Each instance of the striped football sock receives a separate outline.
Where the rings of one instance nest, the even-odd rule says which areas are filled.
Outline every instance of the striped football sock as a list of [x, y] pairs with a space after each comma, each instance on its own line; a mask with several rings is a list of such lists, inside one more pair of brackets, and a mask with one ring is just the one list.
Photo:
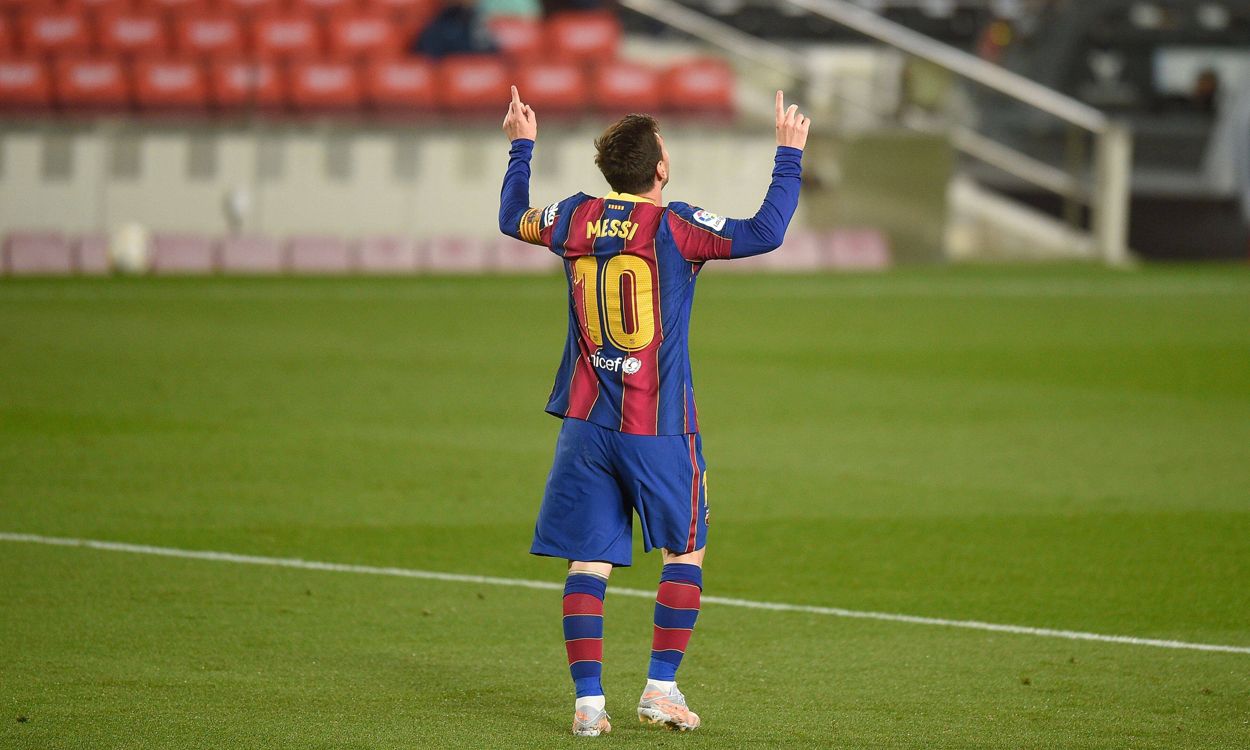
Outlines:
[[649, 680], [670, 682], [676, 680], [676, 673], [688, 644], [699, 613], [702, 578], [702, 569], [697, 565], [671, 563], [664, 565], [658, 590], [654, 615], [653, 643], [648, 674]]
[[602, 669], [603, 607], [607, 584], [606, 580], [593, 574], [581, 573], [572, 573], [567, 577], [563, 601], [563, 628], [570, 671], [574, 682], [577, 698], [604, 695], [601, 681]]

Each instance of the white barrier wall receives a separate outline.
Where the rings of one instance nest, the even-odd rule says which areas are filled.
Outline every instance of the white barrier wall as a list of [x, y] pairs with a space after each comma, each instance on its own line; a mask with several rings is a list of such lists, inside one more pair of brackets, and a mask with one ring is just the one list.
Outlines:
[[[0, 235], [15, 231], [54, 230], [77, 234], [108, 231], [134, 221], [154, 232], [194, 232], [221, 236], [233, 231], [279, 236], [302, 234], [490, 237], [495, 234], [500, 181], [506, 165], [508, 143], [492, 124], [453, 129], [447, 126], [348, 126], [322, 123], [247, 126], [173, 125], [101, 121], [80, 124], [0, 122]], [[774, 147], [773, 132], [674, 122], [663, 127], [673, 164], [673, 178], [665, 197], [693, 202], [717, 213], [739, 216], [754, 214], [768, 185]], [[533, 202], [541, 205], [580, 191], [600, 195], [608, 189], [593, 163], [593, 139], [606, 122], [567, 125], [542, 124], [534, 164]], [[233, 194], [242, 221], [233, 226], [226, 208]]]

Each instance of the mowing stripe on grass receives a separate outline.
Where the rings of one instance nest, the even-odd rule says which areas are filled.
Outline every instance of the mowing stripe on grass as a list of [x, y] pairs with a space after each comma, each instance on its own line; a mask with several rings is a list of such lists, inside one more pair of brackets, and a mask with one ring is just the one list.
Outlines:
[[[564, 583], [386, 567], [337, 563], [199, 550], [173, 548], [105, 541], [7, 532], [0, 532], [0, 541], [70, 547], [208, 561], [384, 576], [557, 591], [563, 591]], [[759, 610], [803, 613], [837, 617], [938, 626], [1073, 640], [1092, 641], [1161, 648], [1227, 653], [1250, 654], [1250, 647], [1177, 641], [1044, 628], [856, 610], [819, 606], [768, 602], [704, 595], [702, 603]], [[654, 599], [654, 591], [613, 587], [612, 595]]]

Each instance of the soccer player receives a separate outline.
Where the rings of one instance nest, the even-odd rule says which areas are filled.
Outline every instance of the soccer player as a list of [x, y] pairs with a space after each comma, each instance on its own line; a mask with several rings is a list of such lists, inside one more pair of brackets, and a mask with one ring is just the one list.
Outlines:
[[654, 117], [632, 113], [609, 126], [596, 141], [596, 163], [612, 190], [603, 197], [577, 194], [541, 209], [529, 206], [530, 161], [537, 133], [536, 115], [514, 88], [503, 128], [511, 142], [510, 160], [503, 182], [499, 222], [502, 233], [548, 248], [562, 259], [568, 282], [568, 338], [546, 410], [563, 420], [530, 552], [569, 560], [563, 600], [563, 631], [576, 695], [572, 733], [591, 737], [611, 731], [602, 685], [603, 602], [612, 567], [632, 564], [632, 513], [639, 515], [645, 551], [661, 548], [664, 562], [656, 599], [650, 666], [637, 711], [640, 720], [682, 731], [697, 729], [701, 718], [688, 708], [675, 679], [699, 612], [707, 524], [706, 475], [696, 414], [687, 339], [695, 282], [705, 261], [753, 256], [779, 247], [798, 203], [802, 155], [811, 122], [776, 92], [777, 149], [771, 183], [759, 212], [752, 219], [728, 219], [682, 202], [663, 203], [661, 193], [670, 178], [670, 159]]

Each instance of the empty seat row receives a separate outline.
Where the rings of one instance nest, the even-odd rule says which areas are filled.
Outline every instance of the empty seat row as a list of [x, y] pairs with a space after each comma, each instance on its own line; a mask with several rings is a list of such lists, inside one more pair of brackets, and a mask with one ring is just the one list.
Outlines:
[[[296, 236], [284, 242], [261, 236], [235, 236], [220, 240], [202, 235], [179, 233], [157, 234], [151, 238], [148, 268], [153, 274], [172, 275], [297, 273], [301, 274], [521, 273], [551, 271], [559, 267], [559, 259], [540, 248], [505, 237], [478, 239], [446, 237], [419, 242], [410, 238], [394, 236], [367, 237], [353, 242], [330, 236]], [[750, 259], [714, 265], [727, 271], [806, 271], [828, 269], [878, 269], [890, 266], [891, 256], [887, 237], [877, 229], [856, 228], [817, 232], [793, 231], [779, 251]], [[0, 274], [21, 275], [103, 274], [111, 271], [106, 239], [96, 236], [72, 239], [60, 233], [11, 233], [0, 252]]]
[[[551, 271], [559, 266], [559, 260], [549, 252], [507, 237], [484, 239], [441, 238], [421, 241], [399, 236], [368, 237], [350, 242], [333, 236], [297, 236], [284, 241], [262, 236], [244, 235], [218, 239], [203, 235], [180, 233], [157, 233], [150, 240], [148, 266], [151, 273], [165, 275], [302, 273], [307, 274], [382, 274], [503, 272], [507, 273]], [[101, 236], [73, 238], [54, 232], [25, 232], [8, 235], [0, 255], [0, 272], [10, 275], [42, 275], [101, 274], [111, 272], [107, 239]]]
[[[249, 22], [229, 13], [180, 14], [168, 23], [163, 15], [152, 12], [123, 12], [103, 14], [93, 19], [74, 10], [21, 13], [11, 22], [0, 12], [0, 55], [31, 57], [46, 55], [167, 55], [191, 58], [232, 57], [245, 56], [264, 60], [329, 58], [347, 59], [402, 56], [424, 19], [415, 16], [403, 21], [390, 14], [346, 11], [323, 17], [307, 14], [267, 14]], [[498, 17], [489, 24], [502, 52], [512, 57], [575, 60], [609, 59], [615, 57], [620, 37], [620, 23], [609, 13], [569, 13], [555, 16], [544, 23], [530, 18]]]
[[298, 62], [287, 64], [218, 61], [207, 65], [181, 60], [138, 60], [131, 64], [109, 59], [63, 59], [50, 64], [31, 61], [0, 61], [0, 110], [38, 112], [152, 111], [230, 112], [239, 110], [290, 111], [498, 112], [507, 104], [509, 84], [517, 83], [528, 103], [546, 113], [577, 113], [593, 108], [602, 112], [664, 111], [730, 114], [733, 110], [734, 74], [725, 61], [713, 58], [689, 60], [661, 70], [622, 61], [589, 67], [569, 62], [538, 62], [509, 66], [495, 57], [455, 57], [439, 62], [410, 58], [359, 64], [339, 62]]
[[327, 13], [345, 10], [359, 10], [429, 16], [436, 12], [442, 4], [442, 0], [0, 0], [0, 12], [34, 12], [66, 10], [87, 14], [133, 11], [147, 11], [163, 13], [189, 13], [219, 11], [247, 15], [287, 11], [315, 13]]

